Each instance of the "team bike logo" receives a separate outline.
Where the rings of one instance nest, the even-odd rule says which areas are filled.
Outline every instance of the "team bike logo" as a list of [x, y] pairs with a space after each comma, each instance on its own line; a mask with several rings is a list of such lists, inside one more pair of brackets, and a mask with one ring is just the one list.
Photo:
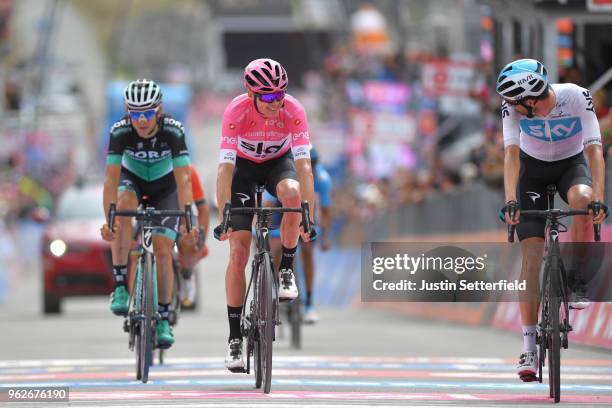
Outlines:
[[558, 141], [567, 139], [576, 135], [583, 130], [582, 129], [581, 120], [577, 117], [567, 117], [569, 118], [552, 119], [548, 120], [530, 119], [521, 119], [520, 124], [521, 131], [526, 135], [542, 141]]
[[531, 198], [534, 204], [535, 204], [536, 199], [540, 198], [540, 194], [539, 194], [535, 192], [529, 191], [525, 193], [525, 194]]
[[249, 200], [250, 200], [250, 196], [246, 194], [242, 193], [235, 193], [236, 196], [238, 196], [240, 201], [241, 201], [242, 205], [243, 207], [245, 203], [245, 202]]
[[240, 141], [240, 146], [243, 151], [248, 151], [255, 154], [257, 156], [263, 156], [276, 153], [282, 149], [286, 145], [287, 141], [286, 139], [279, 145], [267, 145], [263, 142], [259, 142], [255, 144], [244, 141]]
[[145, 229], [144, 233], [143, 246], [146, 250], [150, 251], [152, 248], [152, 230], [150, 229]]

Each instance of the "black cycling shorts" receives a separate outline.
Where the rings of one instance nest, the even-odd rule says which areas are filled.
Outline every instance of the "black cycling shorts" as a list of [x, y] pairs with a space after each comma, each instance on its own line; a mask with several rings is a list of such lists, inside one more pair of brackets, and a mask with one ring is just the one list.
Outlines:
[[[233, 173], [231, 207], [255, 207], [255, 190], [257, 185], [265, 185], [266, 190], [275, 197], [277, 196], [276, 191], [276, 187], [281, 180], [288, 179], [299, 181], [295, 166], [293, 157], [291, 153], [287, 153], [281, 157], [261, 163], [256, 163], [246, 159], [241, 158], [237, 158], [236, 165]], [[239, 214], [231, 215], [231, 228], [235, 231], [252, 231], [252, 225], [253, 215]]]
[[[592, 186], [591, 175], [583, 153], [555, 162], [547, 162], [536, 159], [521, 151], [520, 156], [520, 172], [517, 191], [517, 196], [522, 210], [548, 210], [546, 191], [547, 186], [551, 184], [555, 185], [560, 196], [567, 204], [567, 195], [570, 188], [575, 185], [581, 184]], [[539, 217], [526, 217], [517, 225], [516, 229], [519, 240], [534, 237], [545, 237], [545, 220]]]
[[[146, 182], [130, 172], [122, 168], [118, 190], [120, 191], [127, 190], [132, 191], [136, 194], [139, 204], [143, 204], [143, 197], [146, 197], [146, 204], [158, 210], [178, 210], [178, 197], [176, 184], [173, 174], [164, 177], [164, 182]], [[173, 241], [176, 240], [179, 229], [180, 221], [179, 217], [165, 217], [153, 223], [157, 227], [153, 230], [153, 234], [164, 236]]]

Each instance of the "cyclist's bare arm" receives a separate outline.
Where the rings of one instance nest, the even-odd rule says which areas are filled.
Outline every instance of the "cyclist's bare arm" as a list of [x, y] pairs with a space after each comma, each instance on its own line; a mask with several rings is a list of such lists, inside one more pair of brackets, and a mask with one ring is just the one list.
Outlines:
[[[110, 205], [112, 203], [117, 203], [118, 199], [118, 193], [117, 193], [120, 177], [121, 169], [121, 165], [114, 165], [108, 164], [106, 167], [105, 172], [103, 192], [103, 206], [105, 218], [108, 216]], [[108, 220], [107, 220], [101, 230], [102, 235], [105, 240], [112, 240], [114, 237], [108, 226]], [[116, 226], [112, 229], [116, 230]]]
[[295, 161], [295, 165], [299, 180], [300, 186], [301, 199], [308, 201], [309, 205], [310, 215], [315, 214], [316, 209], [315, 206], [314, 178], [310, 161], [310, 159], [299, 159]]
[[217, 203], [219, 214], [219, 219], [222, 220], [223, 216], [222, 211], [223, 213], [224, 204], [231, 201], [231, 195], [232, 179], [235, 165], [232, 163], [225, 162], [227, 163], [221, 163], [218, 168], [218, 172], [216, 188], [217, 196]]
[[[510, 145], [505, 148], [504, 167], [504, 182], [506, 202], [514, 200], [517, 201], [516, 193], [519, 175], [520, 167], [519, 153], [520, 149], [518, 145]], [[510, 223], [509, 215], [506, 215], [506, 222]], [[517, 224], [517, 221], [513, 222]]]
[[209, 207], [207, 203], [202, 203], [196, 205], [198, 212], [198, 225], [203, 229], [204, 237], [206, 237], [208, 233], [209, 225]]
[[179, 204], [179, 208], [183, 209], [187, 205], [193, 203], [193, 197], [191, 179], [191, 174], [189, 166], [174, 167], [174, 175], [177, 187], [178, 198]]
[[[592, 177], [592, 187], [593, 193], [592, 200], [603, 202], [604, 200], [605, 174], [605, 163], [603, 157], [603, 152], [601, 144], [591, 144], [586, 146], [584, 150], [587, 157]], [[593, 222], [597, 224], [603, 221], [605, 215], [603, 211], [599, 211], [601, 212], [594, 218]]]

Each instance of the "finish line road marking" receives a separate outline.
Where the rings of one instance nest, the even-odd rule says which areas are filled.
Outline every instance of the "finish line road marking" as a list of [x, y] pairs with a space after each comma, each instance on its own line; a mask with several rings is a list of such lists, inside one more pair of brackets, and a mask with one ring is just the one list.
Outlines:
[[[213, 399], [268, 400], [299, 400], [324, 400], [345, 401], [349, 400], [362, 401], [429, 401], [433, 402], [448, 401], [456, 401], [485, 402], [489, 401], [506, 402], [537, 403], [549, 402], [550, 398], [546, 395], [496, 394], [450, 394], [418, 393], [364, 393], [340, 392], [281, 391], [265, 394], [261, 392], [216, 392], [194, 391], [173, 391], [164, 390], [144, 392], [70, 392], [70, 401], [87, 400], [91, 401], [134, 400], [162, 400]], [[612, 396], [563, 395], [562, 401], [568, 403], [603, 404], [612, 404]], [[241, 403], [230, 403], [218, 406], [245, 406]], [[294, 408], [299, 401], [292, 402], [284, 405]], [[164, 403], [164, 407], [171, 406]], [[111, 408], [106, 404], [104, 408]]]

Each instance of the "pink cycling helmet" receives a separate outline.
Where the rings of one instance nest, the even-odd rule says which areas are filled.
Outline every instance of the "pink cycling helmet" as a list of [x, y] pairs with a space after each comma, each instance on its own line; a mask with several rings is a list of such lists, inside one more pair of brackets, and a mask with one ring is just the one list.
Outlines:
[[244, 84], [247, 89], [257, 93], [269, 93], [281, 91], [286, 89], [288, 82], [287, 73], [280, 63], [274, 60], [267, 58], [262, 58], [251, 61], [245, 68], [244, 75]]

